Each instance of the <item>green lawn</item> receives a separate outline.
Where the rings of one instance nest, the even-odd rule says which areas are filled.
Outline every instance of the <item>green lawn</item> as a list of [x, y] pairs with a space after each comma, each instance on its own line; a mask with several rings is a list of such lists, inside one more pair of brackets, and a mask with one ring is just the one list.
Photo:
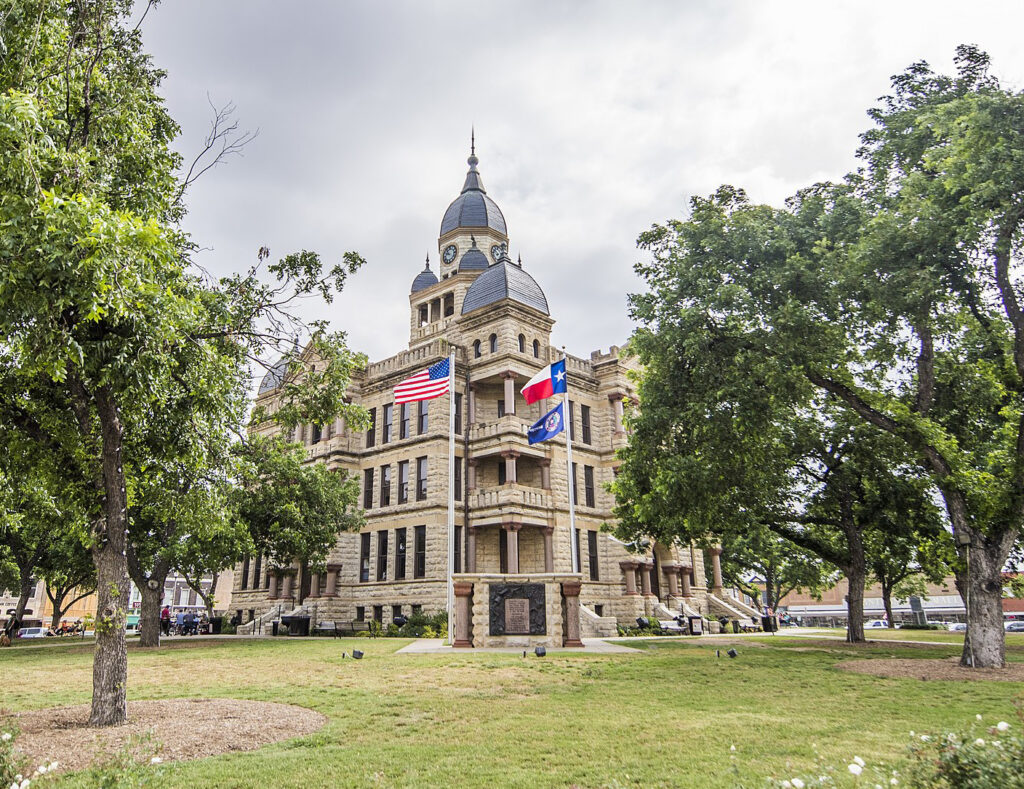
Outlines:
[[[321, 711], [330, 721], [319, 733], [245, 754], [233, 754], [165, 767], [157, 786], [395, 786], [580, 787], [661, 786], [732, 787], [740, 781], [762, 787], [766, 776], [784, 777], [813, 768], [815, 749], [829, 762], [843, 766], [854, 754], [875, 761], [901, 755], [910, 730], [925, 731], [968, 725], [978, 712], [990, 719], [1014, 720], [1013, 700], [1024, 695], [1024, 683], [961, 683], [882, 679], [835, 670], [834, 663], [852, 657], [948, 657], [958, 653], [957, 646], [881, 644], [857, 648], [781, 635], [737, 641], [738, 659], [717, 658], [712, 641], [636, 641], [644, 652], [633, 655], [557, 654], [542, 658], [470, 652], [447, 655], [395, 655], [406, 640], [276, 640], [199, 642], [157, 651], [130, 650], [130, 699], [218, 696], [294, 703]], [[3, 704], [11, 710], [88, 702], [91, 678], [91, 648], [57, 644], [41, 648], [0, 651], [0, 674], [5, 678]], [[339, 654], [356, 646], [367, 653], [363, 661], [342, 660]], [[1024, 644], [1009, 645], [1013, 658], [1024, 658]]]

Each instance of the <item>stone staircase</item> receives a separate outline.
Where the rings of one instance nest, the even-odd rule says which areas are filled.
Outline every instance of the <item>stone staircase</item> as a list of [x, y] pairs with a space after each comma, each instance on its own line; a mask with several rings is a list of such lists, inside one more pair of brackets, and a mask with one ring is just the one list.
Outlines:
[[613, 617], [600, 617], [591, 609], [581, 603], [580, 608], [580, 629], [582, 638], [603, 638], [614, 637], [618, 636], [617, 620]]
[[261, 615], [255, 618], [250, 622], [237, 626], [236, 633], [240, 635], [251, 635], [269, 632], [271, 623], [278, 621], [283, 614], [284, 607], [284, 603], [277, 603]]
[[714, 614], [747, 621], [753, 618], [759, 622], [761, 613], [752, 607], [734, 598], [730, 597], [726, 600], [709, 592], [707, 595], [708, 603]]

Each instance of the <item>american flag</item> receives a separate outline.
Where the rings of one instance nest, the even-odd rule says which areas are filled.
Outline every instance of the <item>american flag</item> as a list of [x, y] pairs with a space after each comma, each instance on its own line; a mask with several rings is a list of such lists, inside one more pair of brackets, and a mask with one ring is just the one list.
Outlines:
[[449, 391], [450, 367], [450, 360], [446, 359], [399, 383], [394, 390], [395, 403], [402, 403], [437, 398]]

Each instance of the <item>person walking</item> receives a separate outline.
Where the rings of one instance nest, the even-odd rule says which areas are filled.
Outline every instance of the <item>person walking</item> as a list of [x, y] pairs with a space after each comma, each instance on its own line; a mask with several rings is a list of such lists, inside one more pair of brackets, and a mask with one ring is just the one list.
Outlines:
[[169, 636], [171, 617], [169, 606], [165, 605], [161, 611], [160, 616], [160, 625], [163, 636]]

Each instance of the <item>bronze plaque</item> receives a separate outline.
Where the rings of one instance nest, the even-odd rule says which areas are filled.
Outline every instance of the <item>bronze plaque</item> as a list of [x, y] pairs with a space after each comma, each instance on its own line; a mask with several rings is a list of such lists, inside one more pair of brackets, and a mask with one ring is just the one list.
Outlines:
[[508, 634], [530, 634], [529, 608], [530, 600], [522, 598], [511, 598], [505, 600], [505, 632]]

